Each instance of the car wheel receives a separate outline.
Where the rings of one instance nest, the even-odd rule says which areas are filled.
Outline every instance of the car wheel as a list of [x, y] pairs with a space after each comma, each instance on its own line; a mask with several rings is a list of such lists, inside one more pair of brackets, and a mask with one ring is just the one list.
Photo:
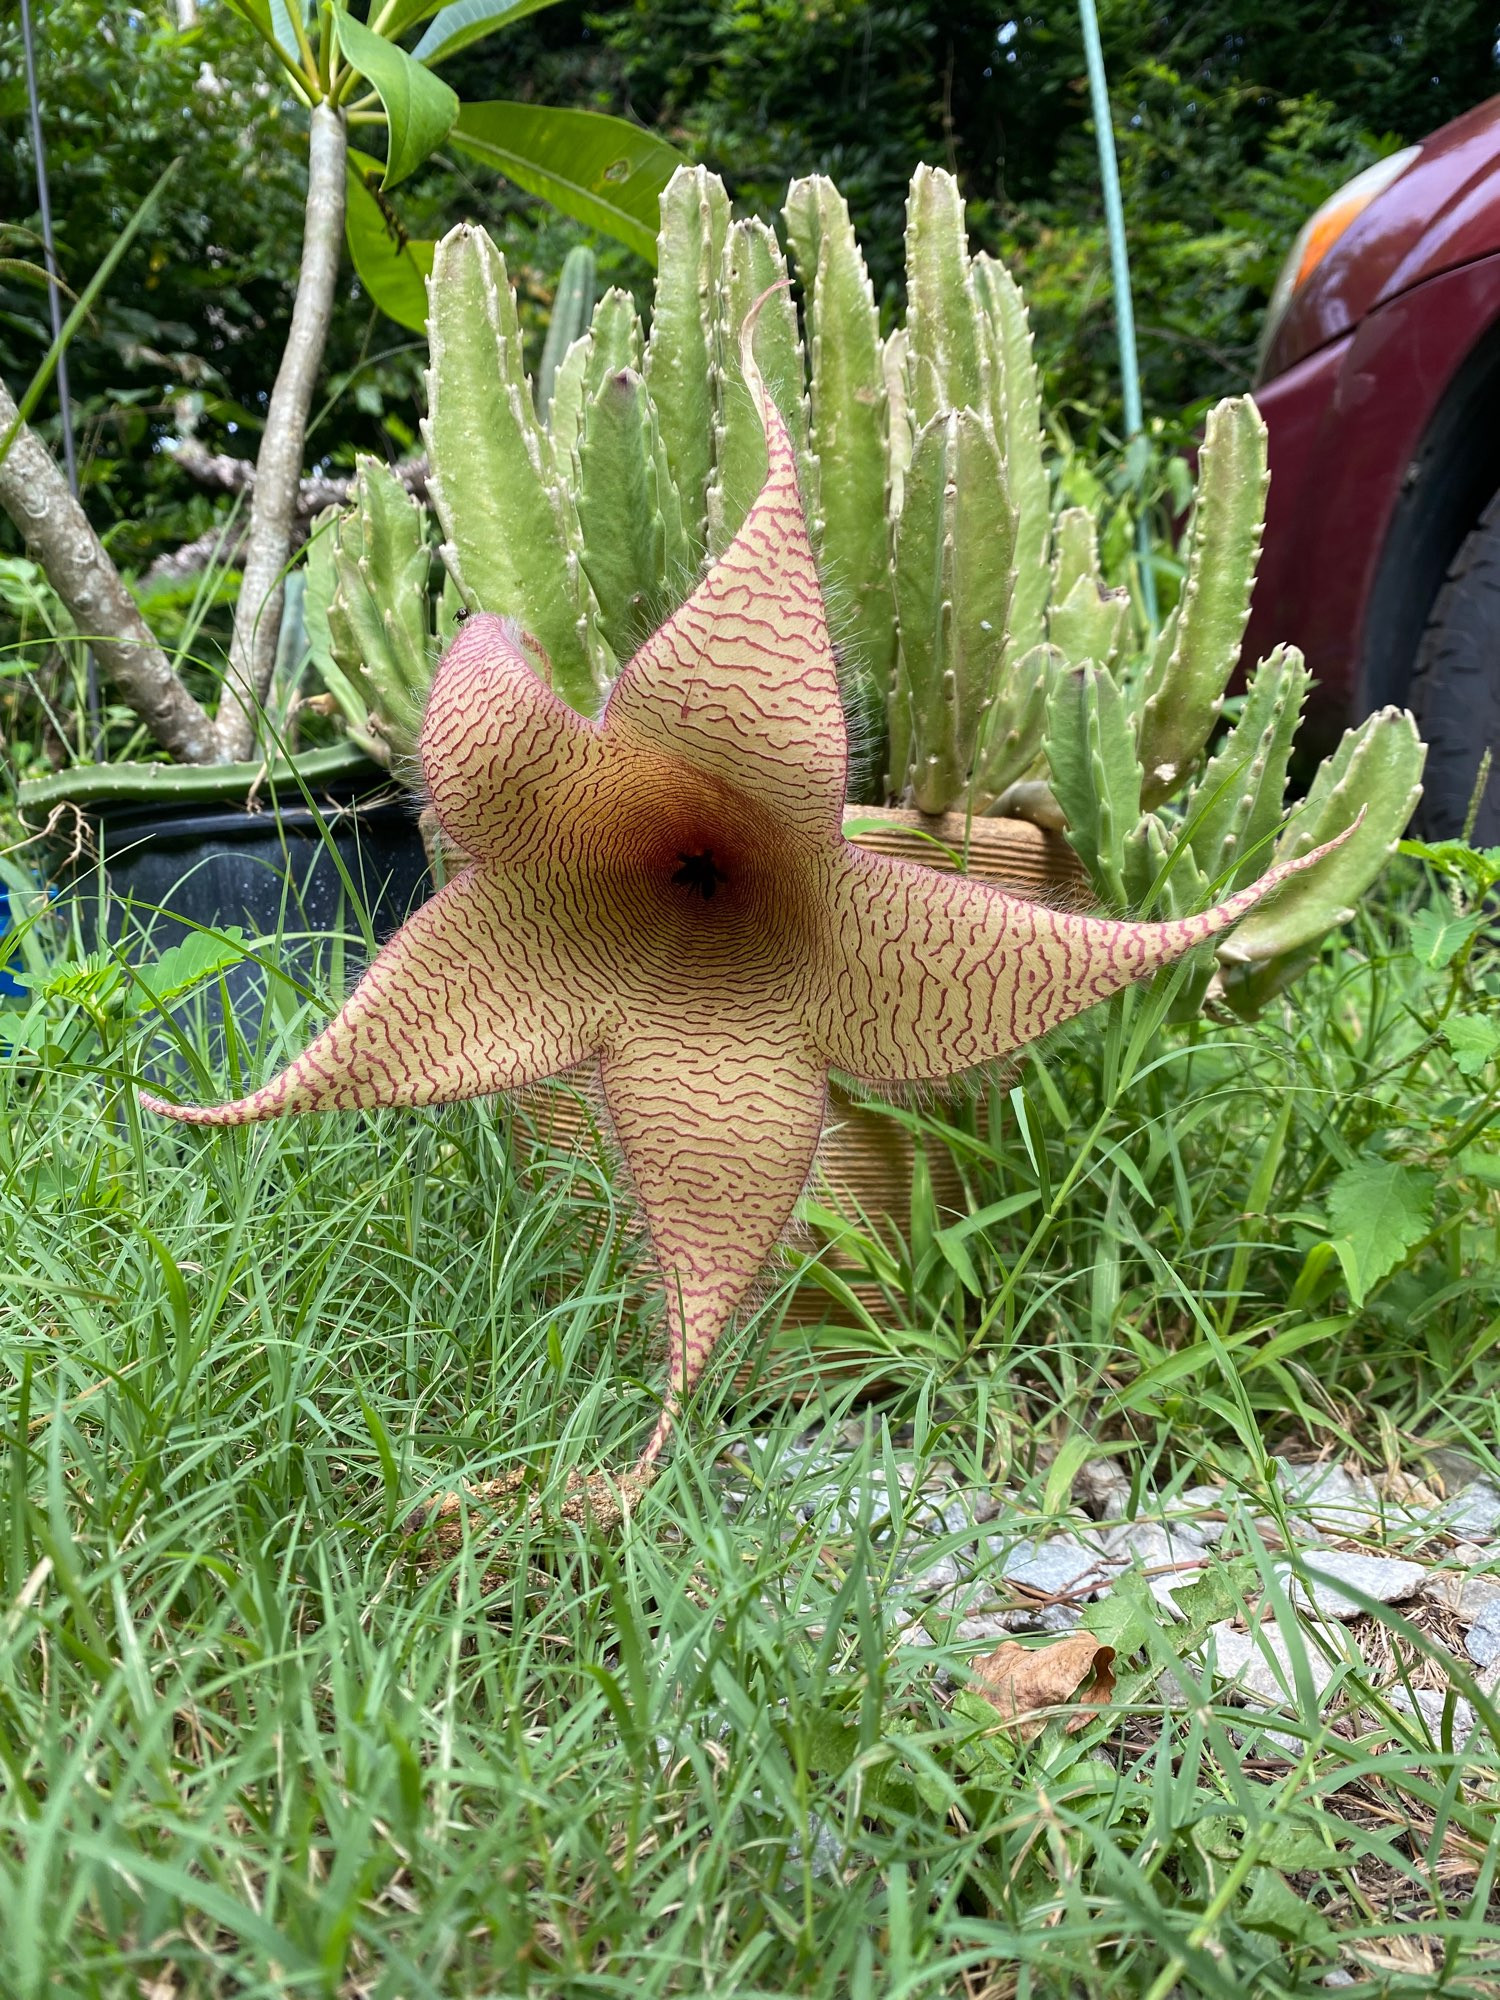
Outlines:
[[1417, 822], [1426, 838], [1447, 838], [1461, 835], [1486, 747], [1493, 751], [1493, 762], [1473, 834], [1476, 845], [1500, 845], [1500, 494], [1496, 495], [1460, 548], [1436, 601], [1419, 649], [1411, 687], [1411, 705], [1429, 749]]

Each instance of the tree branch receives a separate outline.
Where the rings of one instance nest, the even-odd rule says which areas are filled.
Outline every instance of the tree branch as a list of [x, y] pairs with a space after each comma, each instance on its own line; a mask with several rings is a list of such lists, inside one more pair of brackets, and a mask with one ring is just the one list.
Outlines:
[[[0, 503], [25, 539], [82, 637], [89, 643], [111, 683], [161, 746], [181, 761], [205, 765], [219, 760], [221, 754], [213, 721], [180, 682], [51, 455], [28, 426], [22, 425], [0, 467]], [[0, 382], [0, 435], [7, 433], [19, 414], [7, 389]]]
[[343, 120], [325, 103], [311, 111], [309, 176], [302, 257], [290, 331], [271, 396], [257, 465], [241, 588], [217, 726], [221, 757], [231, 760], [247, 758], [253, 749], [255, 721], [272, 678], [281, 614], [283, 573], [291, 553], [307, 421], [331, 317], [343, 236], [346, 144]]
[[[213, 453], [199, 440], [190, 436], [178, 440], [171, 454], [178, 465], [200, 484], [234, 493], [254, 493], [257, 483], [257, 468], [252, 460], [223, 452]], [[331, 505], [345, 505], [353, 488], [353, 477], [342, 475], [314, 474], [300, 479], [295, 504], [295, 513], [305, 521]], [[428, 461], [423, 455], [390, 468], [412, 496], [425, 503], [427, 493]]]

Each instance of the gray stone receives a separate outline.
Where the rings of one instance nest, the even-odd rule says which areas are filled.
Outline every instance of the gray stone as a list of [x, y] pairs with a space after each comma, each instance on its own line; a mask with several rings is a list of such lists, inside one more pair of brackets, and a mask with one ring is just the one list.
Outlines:
[[[1215, 1546], [1228, 1530], [1231, 1508], [1230, 1497], [1223, 1488], [1206, 1485], [1198, 1485], [1187, 1489], [1171, 1504], [1167, 1523], [1175, 1533], [1193, 1535], [1205, 1546]], [[1218, 1514], [1224, 1518], [1214, 1519], [1203, 1518], [1207, 1514]]]
[[1036, 1608], [1007, 1609], [975, 1614], [956, 1621], [951, 1632], [951, 1642], [974, 1644], [997, 1643], [1016, 1634], [1039, 1633], [1059, 1636], [1075, 1630], [1081, 1622], [1082, 1614], [1078, 1608], [1065, 1605], [1049, 1605]]
[[1471, 1624], [1489, 1606], [1500, 1603], [1500, 1581], [1490, 1577], [1446, 1570], [1438, 1572], [1430, 1572], [1423, 1588], [1423, 1597], [1439, 1608], [1448, 1612], [1465, 1625]]
[[[1405, 1686], [1397, 1686], [1387, 1691], [1386, 1697], [1393, 1708], [1406, 1715], [1418, 1713], [1435, 1746], [1440, 1746], [1442, 1741], [1442, 1718], [1447, 1699], [1440, 1690], [1415, 1689], [1415, 1705]], [[1452, 1720], [1452, 1745], [1456, 1752], [1464, 1749], [1474, 1729], [1475, 1717], [1471, 1704], [1461, 1697], [1454, 1700]]]
[[999, 1559], [997, 1572], [993, 1562], [981, 1566], [978, 1574], [991, 1584], [1001, 1581], [1046, 1596], [1069, 1594], [1086, 1597], [1106, 1588], [1121, 1565], [1106, 1561], [1100, 1550], [1067, 1535], [1011, 1544], [1007, 1538], [992, 1535], [986, 1538], [993, 1557]]
[[1333, 1533], [1355, 1536], [1367, 1532], [1380, 1518], [1380, 1499], [1372, 1480], [1362, 1473], [1351, 1473], [1342, 1466], [1329, 1462], [1298, 1464], [1278, 1457], [1274, 1462], [1291, 1511], [1305, 1514], [1317, 1527]]
[[1451, 1497], [1484, 1475], [1484, 1466], [1468, 1452], [1460, 1448], [1440, 1447], [1426, 1449], [1421, 1455], [1430, 1469], [1443, 1483], [1443, 1490]]
[[1454, 1542], [1449, 1552], [1448, 1561], [1454, 1567], [1466, 1570], [1475, 1570], [1481, 1568], [1489, 1559], [1488, 1552], [1483, 1546], [1477, 1543], [1460, 1540]]
[[1122, 1466], [1116, 1459], [1102, 1458], [1085, 1462], [1074, 1476], [1072, 1491], [1073, 1497], [1093, 1519], [1115, 1520], [1123, 1517], [1129, 1497], [1130, 1479]]
[[975, 1496], [935, 1493], [930, 1495], [924, 1491], [914, 1504], [909, 1517], [913, 1528], [928, 1535], [964, 1536], [972, 1540], [977, 1532], [977, 1522], [984, 1517], [975, 1512]]
[[[1337, 1587], [1342, 1581], [1380, 1602], [1393, 1604], [1407, 1601], [1421, 1589], [1428, 1573], [1421, 1565], [1392, 1558], [1371, 1556], [1325, 1548], [1307, 1560], [1305, 1566], [1312, 1581], [1311, 1607], [1324, 1617], [1348, 1620], [1361, 1616], [1363, 1606]], [[1308, 1609], [1309, 1597], [1303, 1585], [1293, 1577], [1289, 1565], [1279, 1564], [1276, 1572], [1298, 1610]]]
[[1127, 1558], [1147, 1572], [1148, 1585], [1156, 1601], [1173, 1617], [1180, 1615], [1171, 1593], [1196, 1580], [1208, 1558], [1204, 1545], [1175, 1527], [1170, 1531], [1156, 1521], [1137, 1521], [1119, 1524], [1107, 1537], [1107, 1551], [1111, 1556]]
[[1444, 1505], [1437, 1518], [1438, 1524], [1448, 1531], [1474, 1541], [1488, 1543], [1500, 1536], [1500, 1487], [1486, 1477], [1474, 1480]]
[[954, 1590], [965, 1581], [966, 1572], [954, 1554], [944, 1554], [933, 1559], [920, 1570], [903, 1580], [902, 1591], [906, 1596], [931, 1596]]
[[[1207, 1636], [1213, 1647], [1215, 1675], [1252, 1704], [1278, 1706], [1296, 1702], [1296, 1681], [1289, 1642], [1279, 1626], [1260, 1624], [1250, 1632], [1241, 1632], [1227, 1621], [1214, 1625]], [[1299, 1629], [1299, 1637], [1314, 1691], [1321, 1694], [1333, 1677], [1337, 1666], [1328, 1660], [1312, 1636]]]
[[1466, 1634], [1465, 1647], [1471, 1659], [1483, 1669], [1500, 1663], [1500, 1602], [1493, 1602], [1480, 1612]]
[[[806, 1852], [810, 1874], [816, 1879], [837, 1880], [841, 1878], [845, 1844], [840, 1834], [818, 1814], [811, 1812], [807, 1821], [812, 1840], [805, 1848], [801, 1836], [794, 1832], [787, 1846], [780, 1888], [785, 1894], [799, 1881], [803, 1858]], [[757, 1806], [765, 1806], [759, 1791], [750, 1795]]]

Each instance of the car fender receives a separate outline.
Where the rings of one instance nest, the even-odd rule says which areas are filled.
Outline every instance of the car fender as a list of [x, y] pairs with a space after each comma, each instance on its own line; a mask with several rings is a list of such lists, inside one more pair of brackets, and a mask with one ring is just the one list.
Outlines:
[[1255, 391], [1268, 425], [1271, 475], [1265, 550], [1243, 654], [1250, 663], [1281, 641], [1299, 644], [1322, 690], [1317, 709], [1326, 734], [1357, 713], [1403, 697], [1421, 632], [1452, 556], [1500, 479], [1500, 260], [1500, 251], [1412, 286], [1369, 313], [1356, 328]]

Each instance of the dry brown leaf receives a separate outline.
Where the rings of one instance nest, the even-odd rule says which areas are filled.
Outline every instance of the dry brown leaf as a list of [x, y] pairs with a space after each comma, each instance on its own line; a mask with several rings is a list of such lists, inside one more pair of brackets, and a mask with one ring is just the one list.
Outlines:
[[[1038, 1712], [1069, 1703], [1085, 1709], [1108, 1704], [1114, 1693], [1113, 1649], [1088, 1632], [1078, 1631], [1042, 1648], [1030, 1648], [1008, 1640], [989, 1653], [976, 1655], [969, 1662], [976, 1690], [995, 1706], [1003, 1722], [1027, 1740], [1040, 1732], [1044, 1724]], [[1081, 1713], [1068, 1722], [1069, 1730], [1080, 1726], [1087, 1718]]]

